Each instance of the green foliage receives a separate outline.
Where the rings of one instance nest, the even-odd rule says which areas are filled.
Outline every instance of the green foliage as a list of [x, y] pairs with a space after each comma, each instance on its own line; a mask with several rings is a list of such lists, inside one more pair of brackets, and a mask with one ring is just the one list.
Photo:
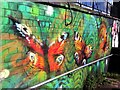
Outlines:
[[[115, 82], [115, 80], [111, 80], [114, 79], [116, 79], [120, 81], [120, 74], [115, 73], [111, 73], [107, 72], [106, 74], [103, 74], [99, 72], [97, 74], [93, 73], [92, 73], [89, 75], [88, 75], [86, 80], [84, 84], [84, 88], [82, 89], [89, 90], [95, 90], [96, 88], [100, 88], [101, 86], [112, 85], [112, 82]], [[112, 79], [110, 80], [106, 78], [110, 78]]]
[[112, 78], [117, 79], [120, 81], [120, 74], [114, 73], [108, 73], [110, 72], [106, 73], [106, 75], [108, 78]]
[[92, 72], [92, 73], [88, 75], [86, 81], [85, 80], [83, 89], [88, 90], [95, 90], [95, 87], [96, 89], [98, 85], [102, 84], [103, 81], [105, 81], [105, 74], [99, 73], [101, 72], [96, 73]]

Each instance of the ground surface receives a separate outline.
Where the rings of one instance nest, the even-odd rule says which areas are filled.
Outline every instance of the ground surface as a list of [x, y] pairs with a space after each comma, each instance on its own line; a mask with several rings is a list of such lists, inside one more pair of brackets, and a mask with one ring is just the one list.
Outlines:
[[120, 90], [120, 80], [112, 78], [108, 78], [106, 77], [104, 82], [101, 83], [101, 86], [99, 83], [98, 88], [102, 88], [100, 89], [104, 88], [108, 90], [117, 89], [119, 89]]

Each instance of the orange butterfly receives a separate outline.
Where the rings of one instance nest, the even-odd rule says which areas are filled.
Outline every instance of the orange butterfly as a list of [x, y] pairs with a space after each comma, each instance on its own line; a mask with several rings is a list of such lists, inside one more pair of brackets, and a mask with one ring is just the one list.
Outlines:
[[[12, 20], [15, 27], [15, 29], [18, 34], [23, 40], [25, 44], [30, 50], [31, 51], [27, 53], [29, 53], [28, 55], [31, 65], [32, 65], [40, 69], [45, 70], [45, 62], [44, 55], [45, 51], [44, 53], [44, 48], [41, 48], [45, 45], [44, 44], [38, 41], [32, 33], [27, 26], [20, 24], [20, 22], [19, 22], [14, 18], [12, 16], [8, 16], [10, 17], [8, 18]], [[50, 67], [50, 71], [55, 71], [59, 70], [59, 69], [61, 65], [64, 60], [65, 57], [63, 53], [64, 47], [67, 39], [69, 35], [69, 33], [65, 32], [54, 42], [54, 43], [50, 45], [47, 51], [48, 51], [48, 56], [47, 54], [48, 62]]]
[[86, 64], [86, 59], [87, 59], [91, 56], [92, 52], [92, 47], [89, 45], [87, 46], [84, 41], [83, 41], [81, 36], [79, 36], [78, 32], [75, 32], [75, 37], [74, 35], [75, 42], [74, 40], [75, 44], [75, 47], [76, 51], [74, 55], [76, 63], [78, 66]]

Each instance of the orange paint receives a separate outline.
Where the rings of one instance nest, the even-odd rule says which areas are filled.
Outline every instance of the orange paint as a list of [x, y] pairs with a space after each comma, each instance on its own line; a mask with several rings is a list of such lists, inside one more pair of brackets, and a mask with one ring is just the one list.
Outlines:
[[35, 65], [37, 68], [44, 70], [45, 66], [44, 62], [44, 58], [41, 56], [39, 56], [36, 52], [37, 61]]
[[50, 71], [55, 71], [59, 70], [60, 66], [58, 64], [55, 60], [54, 56], [56, 55], [63, 54], [64, 47], [65, 45], [65, 41], [60, 42], [56, 41], [53, 45], [49, 47], [48, 54], [48, 60], [50, 67]]
[[83, 65], [82, 61], [83, 59], [87, 59], [91, 56], [92, 52], [92, 48], [89, 44], [87, 47], [84, 41], [83, 41], [81, 36], [78, 36], [74, 37], [78, 39], [75, 39], [74, 44], [75, 42], [75, 47], [76, 51], [74, 57], [75, 55], [75, 60], [77, 65], [80, 66], [78, 65]]
[[100, 42], [99, 47], [104, 53], [106, 51], [107, 45], [107, 27], [105, 23], [106, 22], [102, 22], [102, 23], [99, 30], [99, 34]]
[[29, 38], [28, 36], [29, 40], [29, 42], [26, 38], [25, 41], [27, 46], [36, 52], [41, 55], [43, 55], [43, 51], [41, 46], [36, 42], [35, 42], [33, 38]]
[[81, 65], [81, 59], [82, 61], [85, 57], [84, 52], [85, 45], [86, 46], [84, 42], [80, 36], [81, 40], [75, 40], [75, 47], [76, 51], [78, 54], [79, 59], [75, 61], [77, 62], [77, 64]]
[[80, 42], [80, 40], [76, 40], [75, 42], [75, 46], [76, 50], [82, 50], [83, 51], [85, 47], [85, 43], [82, 39]]

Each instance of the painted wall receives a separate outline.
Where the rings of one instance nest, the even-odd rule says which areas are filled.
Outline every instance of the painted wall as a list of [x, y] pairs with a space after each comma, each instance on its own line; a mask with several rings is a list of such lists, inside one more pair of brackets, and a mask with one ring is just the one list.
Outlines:
[[118, 48], [119, 42], [118, 38], [119, 38], [118, 34], [120, 31], [119, 32], [120, 28], [120, 22], [118, 20], [114, 20], [112, 30], [112, 47], [114, 47]]
[[[2, 48], [0, 51], [1, 60], [0, 61], [0, 82], [3, 88], [7, 87], [11, 88], [15, 87], [26, 88], [32, 86], [49, 79], [74, 69], [85, 64], [110, 54], [111, 48], [111, 32], [113, 20], [106, 18], [87, 14], [79, 12], [73, 11], [67, 10], [63, 8], [53, 7], [48, 5], [38, 4], [30, 2], [1, 2], [2, 6], [0, 7], [0, 11], [2, 12], [0, 16], [2, 20], [0, 28], [1, 36], [2, 37], [1, 42], [0, 48]], [[101, 61], [91, 66], [81, 69], [70, 74], [55, 80], [41, 87], [48, 88], [56, 88], [60, 87], [69, 88], [83, 88], [83, 83], [89, 73], [94, 72], [104, 72], [106, 66], [105, 61]], [[70, 25], [66, 25], [71, 23]], [[71, 20], [72, 18], [72, 23]]]

